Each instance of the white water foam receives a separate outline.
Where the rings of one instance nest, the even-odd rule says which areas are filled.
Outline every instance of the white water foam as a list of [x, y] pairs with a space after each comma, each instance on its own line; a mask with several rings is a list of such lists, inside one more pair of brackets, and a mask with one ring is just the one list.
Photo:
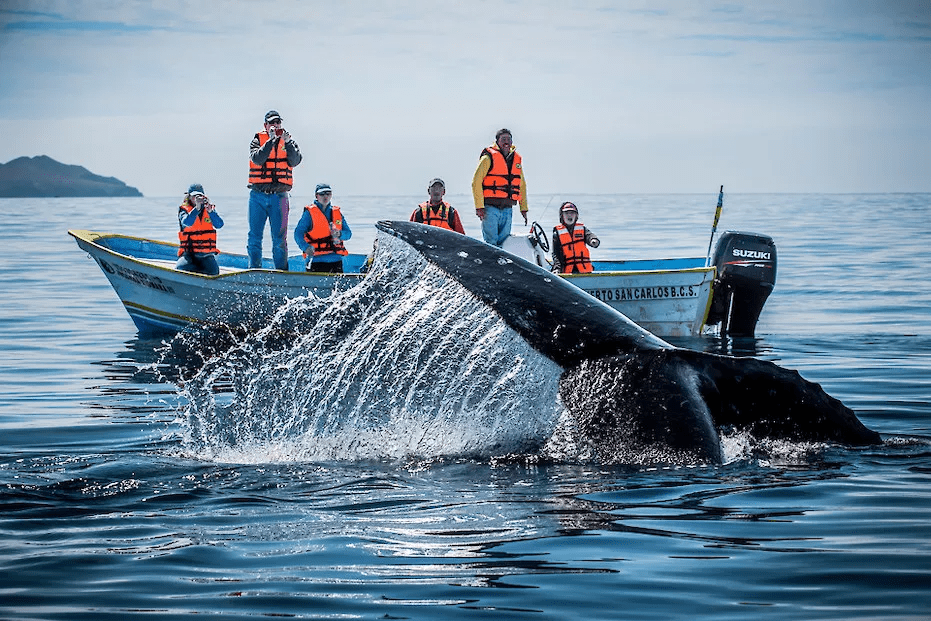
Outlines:
[[[573, 415], [566, 411], [557, 395], [562, 368], [534, 350], [485, 305], [402, 241], [383, 235], [371, 273], [359, 286], [326, 299], [309, 297], [291, 301], [263, 329], [209, 359], [180, 387], [185, 404], [181, 416], [183, 454], [200, 459], [228, 463], [266, 463], [357, 460], [430, 460], [462, 457], [488, 459], [517, 454], [530, 458], [575, 463], [602, 462], [632, 464], [691, 463], [695, 458], [670, 453], [662, 447], [634, 445], [618, 440], [616, 456], [596, 455]], [[812, 451], [788, 443], [773, 446], [743, 434], [723, 434], [722, 443], [725, 464], [751, 459], [802, 460]]]
[[234, 463], [463, 457], [490, 457], [533, 450], [549, 439], [561, 410], [556, 396], [561, 368], [533, 350], [496, 315], [453, 280], [399, 240], [383, 235], [372, 271], [361, 285], [322, 301], [311, 297], [289, 302], [265, 329], [210, 360], [181, 388], [188, 402], [182, 417], [186, 452], [201, 459]]

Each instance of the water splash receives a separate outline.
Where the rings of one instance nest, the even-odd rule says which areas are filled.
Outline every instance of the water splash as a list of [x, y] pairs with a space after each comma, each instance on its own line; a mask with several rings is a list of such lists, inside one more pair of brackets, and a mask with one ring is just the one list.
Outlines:
[[[624, 440], [623, 429], [618, 430], [617, 450], [609, 455], [594, 450], [583, 424], [564, 408], [557, 393], [563, 369], [534, 350], [483, 303], [399, 239], [383, 235], [371, 273], [359, 286], [323, 300], [310, 296], [286, 303], [263, 330], [243, 337], [213, 333], [209, 342], [201, 335], [181, 334], [169, 346], [177, 358], [198, 362], [181, 373], [181, 410], [182, 454], [199, 459], [229, 463], [267, 463], [378, 460], [430, 461], [461, 457], [488, 460], [517, 458], [526, 461], [644, 465], [696, 463], [695, 457], [657, 445], [646, 446]], [[772, 446], [744, 434], [723, 436], [725, 463], [749, 460], [806, 462], [818, 450], [791, 444]]]
[[483, 457], [533, 451], [549, 438], [561, 409], [557, 397], [559, 367], [533, 350], [484, 305], [399, 240], [389, 237], [379, 240], [379, 251], [369, 277], [358, 287], [324, 300], [311, 297], [290, 301], [259, 333], [250, 335], [208, 360], [181, 388], [187, 403], [182, 414], [184, 451], [201, 459], [239, 463], [412, 458]]

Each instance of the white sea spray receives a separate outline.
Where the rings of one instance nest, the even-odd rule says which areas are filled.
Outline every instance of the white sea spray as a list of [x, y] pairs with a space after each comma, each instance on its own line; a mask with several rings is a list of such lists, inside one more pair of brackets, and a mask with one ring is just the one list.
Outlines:
[[206, 459], [232, 462], [436, 458], [465, 455], [483, 457], [534, 450], [549, 438], [561, 410], [556, 397], [560, 367], [536, 352], [489, 309], [403, 243], [390, 237], [379, 240], [379, 251], [370, 276], [356, 288], [323, 301], [312, 298], [295, 299], [281, 309], [267, 327], [211, 359], [183, 386], [188, 402], [184, 414], [187, 449], [193, 454]]

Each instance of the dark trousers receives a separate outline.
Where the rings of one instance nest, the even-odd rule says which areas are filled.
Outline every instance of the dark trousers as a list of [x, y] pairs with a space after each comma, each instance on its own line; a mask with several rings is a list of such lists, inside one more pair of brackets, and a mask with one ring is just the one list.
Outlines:
[[323, 262], [319, 261], [312, 261], [310, 267], [307, 271], [323, 273], [343, 273], [343, 266], [342, 259], [338, 261]]
[[178, 260], [176, 264], [176, 269], [184, 271], [199, 273], [214, 276], [220, 273], [219, 267], [214, 254], [202, 254], [184, 253]]

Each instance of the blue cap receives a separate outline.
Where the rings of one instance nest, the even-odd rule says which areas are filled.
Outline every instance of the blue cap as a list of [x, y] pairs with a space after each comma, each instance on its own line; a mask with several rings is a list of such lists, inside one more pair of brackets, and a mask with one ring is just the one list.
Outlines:
[[274, 110], [271, 110], [266, 113], [265, 118], [265, 122], [267, 123], [274, 120], [282, 120], [278, 112]]
[[189, 186], [188, 191], [188, 195], [192, 195], [196, 194], [205, 195], [203, 185], [195, 183]]
[[321, 183], [316, 185], [315, 194], [319, 194], [323, 192], [332, 192], [330, 185], [326, 183]]

